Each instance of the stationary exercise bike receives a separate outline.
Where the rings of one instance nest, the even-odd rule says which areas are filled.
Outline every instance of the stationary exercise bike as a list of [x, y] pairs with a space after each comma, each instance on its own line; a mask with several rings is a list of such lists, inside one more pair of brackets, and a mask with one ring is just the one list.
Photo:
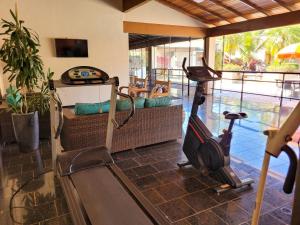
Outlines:
[[230, 145], [232, 137], [232, 130], [235, 120], [247, 118], [247, 114], [242, 112], [238, 113], [231, 113], [227, 111], [223, 112], [224, 118], [230, 120], [228, 130], [224, 129], [222, 134], [218, 137], [214, 137], [213, 135], [197, 115], [198, 109], [205, 101], [204, 90], [204, 86], [206, 82], [221, 79], [221, 73], [214, 70], [208, 67], [203, 57], [203, 66], [185, 67], [186, 59], [184, 57], [182, 67], [188, 79], [197, 82], [191, 113], [189, 120], [186, 134], [183, 145], [183, 150], [189, 162], [178, 164], [179, 168], [188, 165], [192, 165], [197, 169], [199, 169], [202, 175], [210, 175], [224, 185], [222, 185], [214, 189], [219, 193], [232, 188], [239, 188], [246, 185], [249, 185], [255, 181], [251, 179], [240, 180], [239, 178], [230, 166]]

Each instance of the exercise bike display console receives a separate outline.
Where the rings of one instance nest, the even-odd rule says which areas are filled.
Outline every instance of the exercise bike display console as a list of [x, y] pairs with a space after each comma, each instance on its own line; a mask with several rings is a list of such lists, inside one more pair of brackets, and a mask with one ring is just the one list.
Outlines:
[[105, 83], [109, 78], [108, 74], [101, 70], [97, 68], [88, 66], [77, 66], [79, 67], [74, 67], [68, 70], [62, 74], [61, 79], [64, 84], [74, 85], [91, 84], [98, 84]]
[[194, 96], [193, 104], [183, 145], [183, 150], [188, 160], [188, 162], [178, 164], [179, 168], [188, 165], [192, 165], [201, 172], [202, 175], [210, 175], [223, 184], [219, 187], [215, 188], [216, 192], [219, 193], [232, 188], [238, 188], [245, 185], [249, 185], [255, 181], [251, 179], [240, 180], [230, 166], [230, 145], [232, 137], [232, 130], [235, 120], [247, 118], [247, 114], [242, 112], [238, 113], [231, 113], [227, 111], [223, 112], [225, 119], [229, 120], [229, 125], [228, 130], [224, 129], [222, 134], [215, 138], [205, 125], [200, 119], [197, 114], [199, 106], [205, 102], [204, 89], [205, 82], [221, 79], [221, 73], [209, 68], [203, 58], [203, 66], [191, 67], [185, 67], [186, 59], [185, 57], [184, 59], [182, 67], [188, 79], [192, 80], [197, 82], [196, 90]]

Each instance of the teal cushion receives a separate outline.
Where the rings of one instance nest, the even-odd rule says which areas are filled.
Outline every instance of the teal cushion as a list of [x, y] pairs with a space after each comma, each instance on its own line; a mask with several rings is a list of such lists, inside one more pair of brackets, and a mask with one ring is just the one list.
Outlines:
[[110, 102], [108, 101], [104, 102], [98, 103], [76, 103], [75, 106], [74, 110], [76, 115], [87, 115], [100, 113], [104, 113], [109, 112], [110, 104]]
[[[76, 103], [75, 106], [74, 110], [76, 115], [87, 115], [100, 113], [104, 113], [109, 112], [110, 105], [110, 101], [109, 100], [104, 102], [98, 103]], [[123, 100], [117, 100], [116, 110], [119, 111], [125, 111], [130, 110], [131, 106], [130, 100], [129, 99], [125, 99]], [[135, 108], [144, 108], [145, 100], [145, 98], [139, 97], [134, 100], [135, 104]]]
[[152, 98], [146, 98], [145, 101], [145, 108], [158, 107], [167, 106], [171, 104], [171, 98], [168, 96], [164, 97]]
[[[130, 110], [131, 106], [131, 104], [129, 99], [123, 99], [121, 100], [117, 100], [116, 110], [119, 111], [125, 111]], [[145, 100], [145, 98], [139, 97], [134, 100], [135, 104], [135, 108], [137, 109], [140, 108], [144, 108]]]
[[145, 98], [141, 97], [137, 97], [135, 100], [135, 108], [144, 108], [145, 100]]

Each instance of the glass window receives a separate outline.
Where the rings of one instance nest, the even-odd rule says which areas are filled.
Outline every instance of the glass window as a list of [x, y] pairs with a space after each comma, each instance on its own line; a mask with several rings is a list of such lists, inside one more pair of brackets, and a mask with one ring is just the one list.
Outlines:
[[146, 48], [142, 48], [140, 49], [134, 49], [129, 51], [129, 64], [130, 76], [137, 76], [143, 78], [147, 76], [148, 60], [148, 51]]

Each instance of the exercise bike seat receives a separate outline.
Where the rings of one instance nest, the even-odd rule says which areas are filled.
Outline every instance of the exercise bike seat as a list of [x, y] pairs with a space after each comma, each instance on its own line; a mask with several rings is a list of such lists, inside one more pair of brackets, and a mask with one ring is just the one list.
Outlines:
[[229, 119], [230, 120], [235, 119], [233, 120], [238, 119], [242, 119], [247, 118], [247, 114], [243, 112], [235, 113], [231, 113], [227, 111], [225, 111], [224, 110], [223, 115], [225, 115], [225, 119]]

